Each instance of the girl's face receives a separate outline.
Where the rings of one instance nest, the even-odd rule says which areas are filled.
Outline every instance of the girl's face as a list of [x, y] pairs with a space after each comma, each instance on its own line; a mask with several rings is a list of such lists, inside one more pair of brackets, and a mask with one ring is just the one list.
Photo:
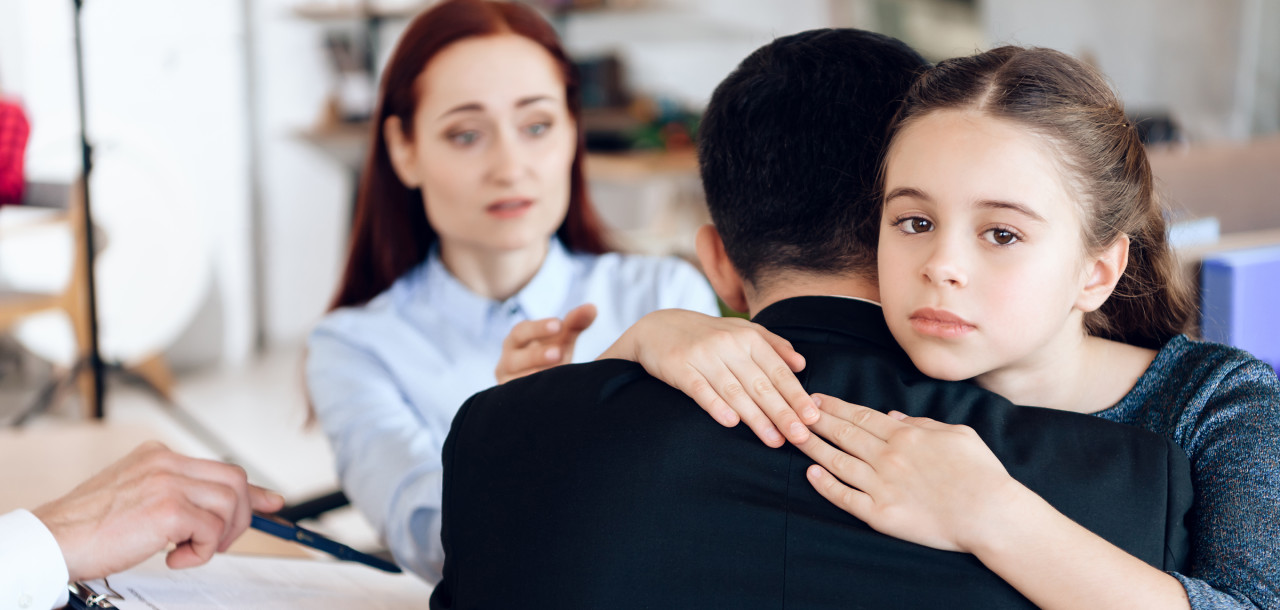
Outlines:
[[1082, 312], [1099, 306], [1090, 287], [1097, 281], [1095, 266], [1084, 256], [1079, 209], [1044, 141], [1021, 126], [971, 110], [944, 110], [924, 115], [899, 133], [891, 145], [886, 162], [885, 205], [879, 243], [879, 278], [885, 315], [891, 331], [916, 364], [926, 375], [947, 380], [967, 379], [995, 371], [1040, 370], [1072, 352], [1068, 347], [1083, 340]]
[[509, 252], [542, 247], [565, 218], [570, 194], [570, 173], [577, 141], [576, 126], [566, 104], [565, 85], [554, 58], [538, 44], [519, 35], [503, 34], [465, 39], [448, 46], [434, 57], [417, 81], [421, 98], [416, 110], [412, 138], [405, 138], [398, 119], [392, 117], [384, 128], [390, 152], [398, 175], [407, 186], [421, 188], [429, 222], [439, 235], [443, 249]]

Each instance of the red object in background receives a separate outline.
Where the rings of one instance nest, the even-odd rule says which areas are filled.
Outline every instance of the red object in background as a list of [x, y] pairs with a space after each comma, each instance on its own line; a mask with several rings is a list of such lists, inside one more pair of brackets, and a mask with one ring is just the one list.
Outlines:
[[24, 110], [17, 102], [0, 99], [0, 205], [21, 203], [24, 189], [24, 154], [30, 131], [30, 126]]

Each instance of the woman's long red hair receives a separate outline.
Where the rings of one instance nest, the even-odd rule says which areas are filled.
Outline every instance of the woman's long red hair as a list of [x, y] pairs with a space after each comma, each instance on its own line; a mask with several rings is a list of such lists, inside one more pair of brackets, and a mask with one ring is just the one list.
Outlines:
[[382, 127], [390, 116], [399, 117], [405, 134], [412, 137], [415, 111], [423, 92], [416, 82], [434, 56], [452, 43], [472, 37], [511, 33], [530, 39], [545, 48], [560, 67], [566, 89], [566, 103], [579, 131], [571, 170], [569, 203], [566, 217], [556, 234], [571, 251], [599, 254], [608, 251], [600, 223], [590, 203], [582, 170], [585, 151], [577, 70], [563, 50], [553, 27], [532, 9], [517, 3], [479, 0], [446, 0], [416, 17], [402, 35], [383, 74], [377, 108], [371, 123], [370, 143], [360, 183], [349, 254], [341, 282], [330, 308], [362, 305], [391, 286], [398, 278], [424, 260], [438, 236], [428, 223], [420, 190], [407, 188], [394, 173]]

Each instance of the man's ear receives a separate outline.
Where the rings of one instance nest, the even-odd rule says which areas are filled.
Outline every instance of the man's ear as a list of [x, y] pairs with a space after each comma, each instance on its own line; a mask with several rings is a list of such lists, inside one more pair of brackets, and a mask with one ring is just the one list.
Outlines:
[[1127, 267], [1130, 242], [1128, 235], [1121, 234], [1115, 241], [1090, 262], [1086, 269], [1087, 279], [1076, 301], [1076, 308], [1084, 312], [1096, 311], [1110, 297]]
[[420, 187], [422, 183], [421, 177], [418, 173], [416, 148], [411, 140], [404, 135], [401, 119], [395, 115], [387, 118], [383, 125], [383, 135], [387, 144], [389, 156], [394, 170], [401, 182], [411, 189]]
[[713, 225], [707, 224], [699, 228], [696, 237], [696, 250], [704, 271], [713, 289], [729, 308], [741, 312], [749, 311], [743, 281], [728, 257], [721, 237]]

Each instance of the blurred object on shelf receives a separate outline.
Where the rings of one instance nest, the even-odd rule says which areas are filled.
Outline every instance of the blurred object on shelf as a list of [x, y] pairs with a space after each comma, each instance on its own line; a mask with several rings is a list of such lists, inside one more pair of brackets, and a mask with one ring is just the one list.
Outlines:
[[[327, 121], [322, 118], [315, 127], [298, 132], [298, 136], [319, 149], [327, 156], [352, 172], [357, 172], [362, 169], [370, 137], [370, 122], [346, 123], [334, 121]], [[325, 114], [336, 113], [330, 106]]]
[[671, 98], [632, 94], [626, 87], [625, 65], [615, 53], [575, 62], [580, 76], [583, 113], [582, 125], [588, 149], [595, 152], [621, 152], [631, 150], [684, 150], [692, 147], [700, 115], [682, 106]]
[[632, 99], [626, 88], [624, 65], [615, 53], [594, 58], [574, 61], [579, 73], [581, 102], [584, 109], [618, 108], [626, 107]]
[[325, 45], [335, 79], [330, 97], [337, 115], [342, 122], [358, 122], [368, 120], [372, 114], [375, 101], [374, 77], [368, 69], [369, 61], [367, 56], [369, 52], [362, 44], [358, 44], [351, 32], [337, 31], [328, 31], [325, 36]]
[[636, 113], [646, 117], [645, 124], [633, 135], [633, 148], [642, 150], [661, 149], [671, 151], [688, 150], [692, 149], [701, 117], [700, 113], [693, 112], [669, 98], [641, 98], [631, 105]]
[[1139, 110], [1127, 113], [1127, 118], [1137, 131], [1141, 142], [1146, 146], [1177, 144], [1185, 144], [1187, 139], [1181, 128], [1167, 110], [1144, 111]]

